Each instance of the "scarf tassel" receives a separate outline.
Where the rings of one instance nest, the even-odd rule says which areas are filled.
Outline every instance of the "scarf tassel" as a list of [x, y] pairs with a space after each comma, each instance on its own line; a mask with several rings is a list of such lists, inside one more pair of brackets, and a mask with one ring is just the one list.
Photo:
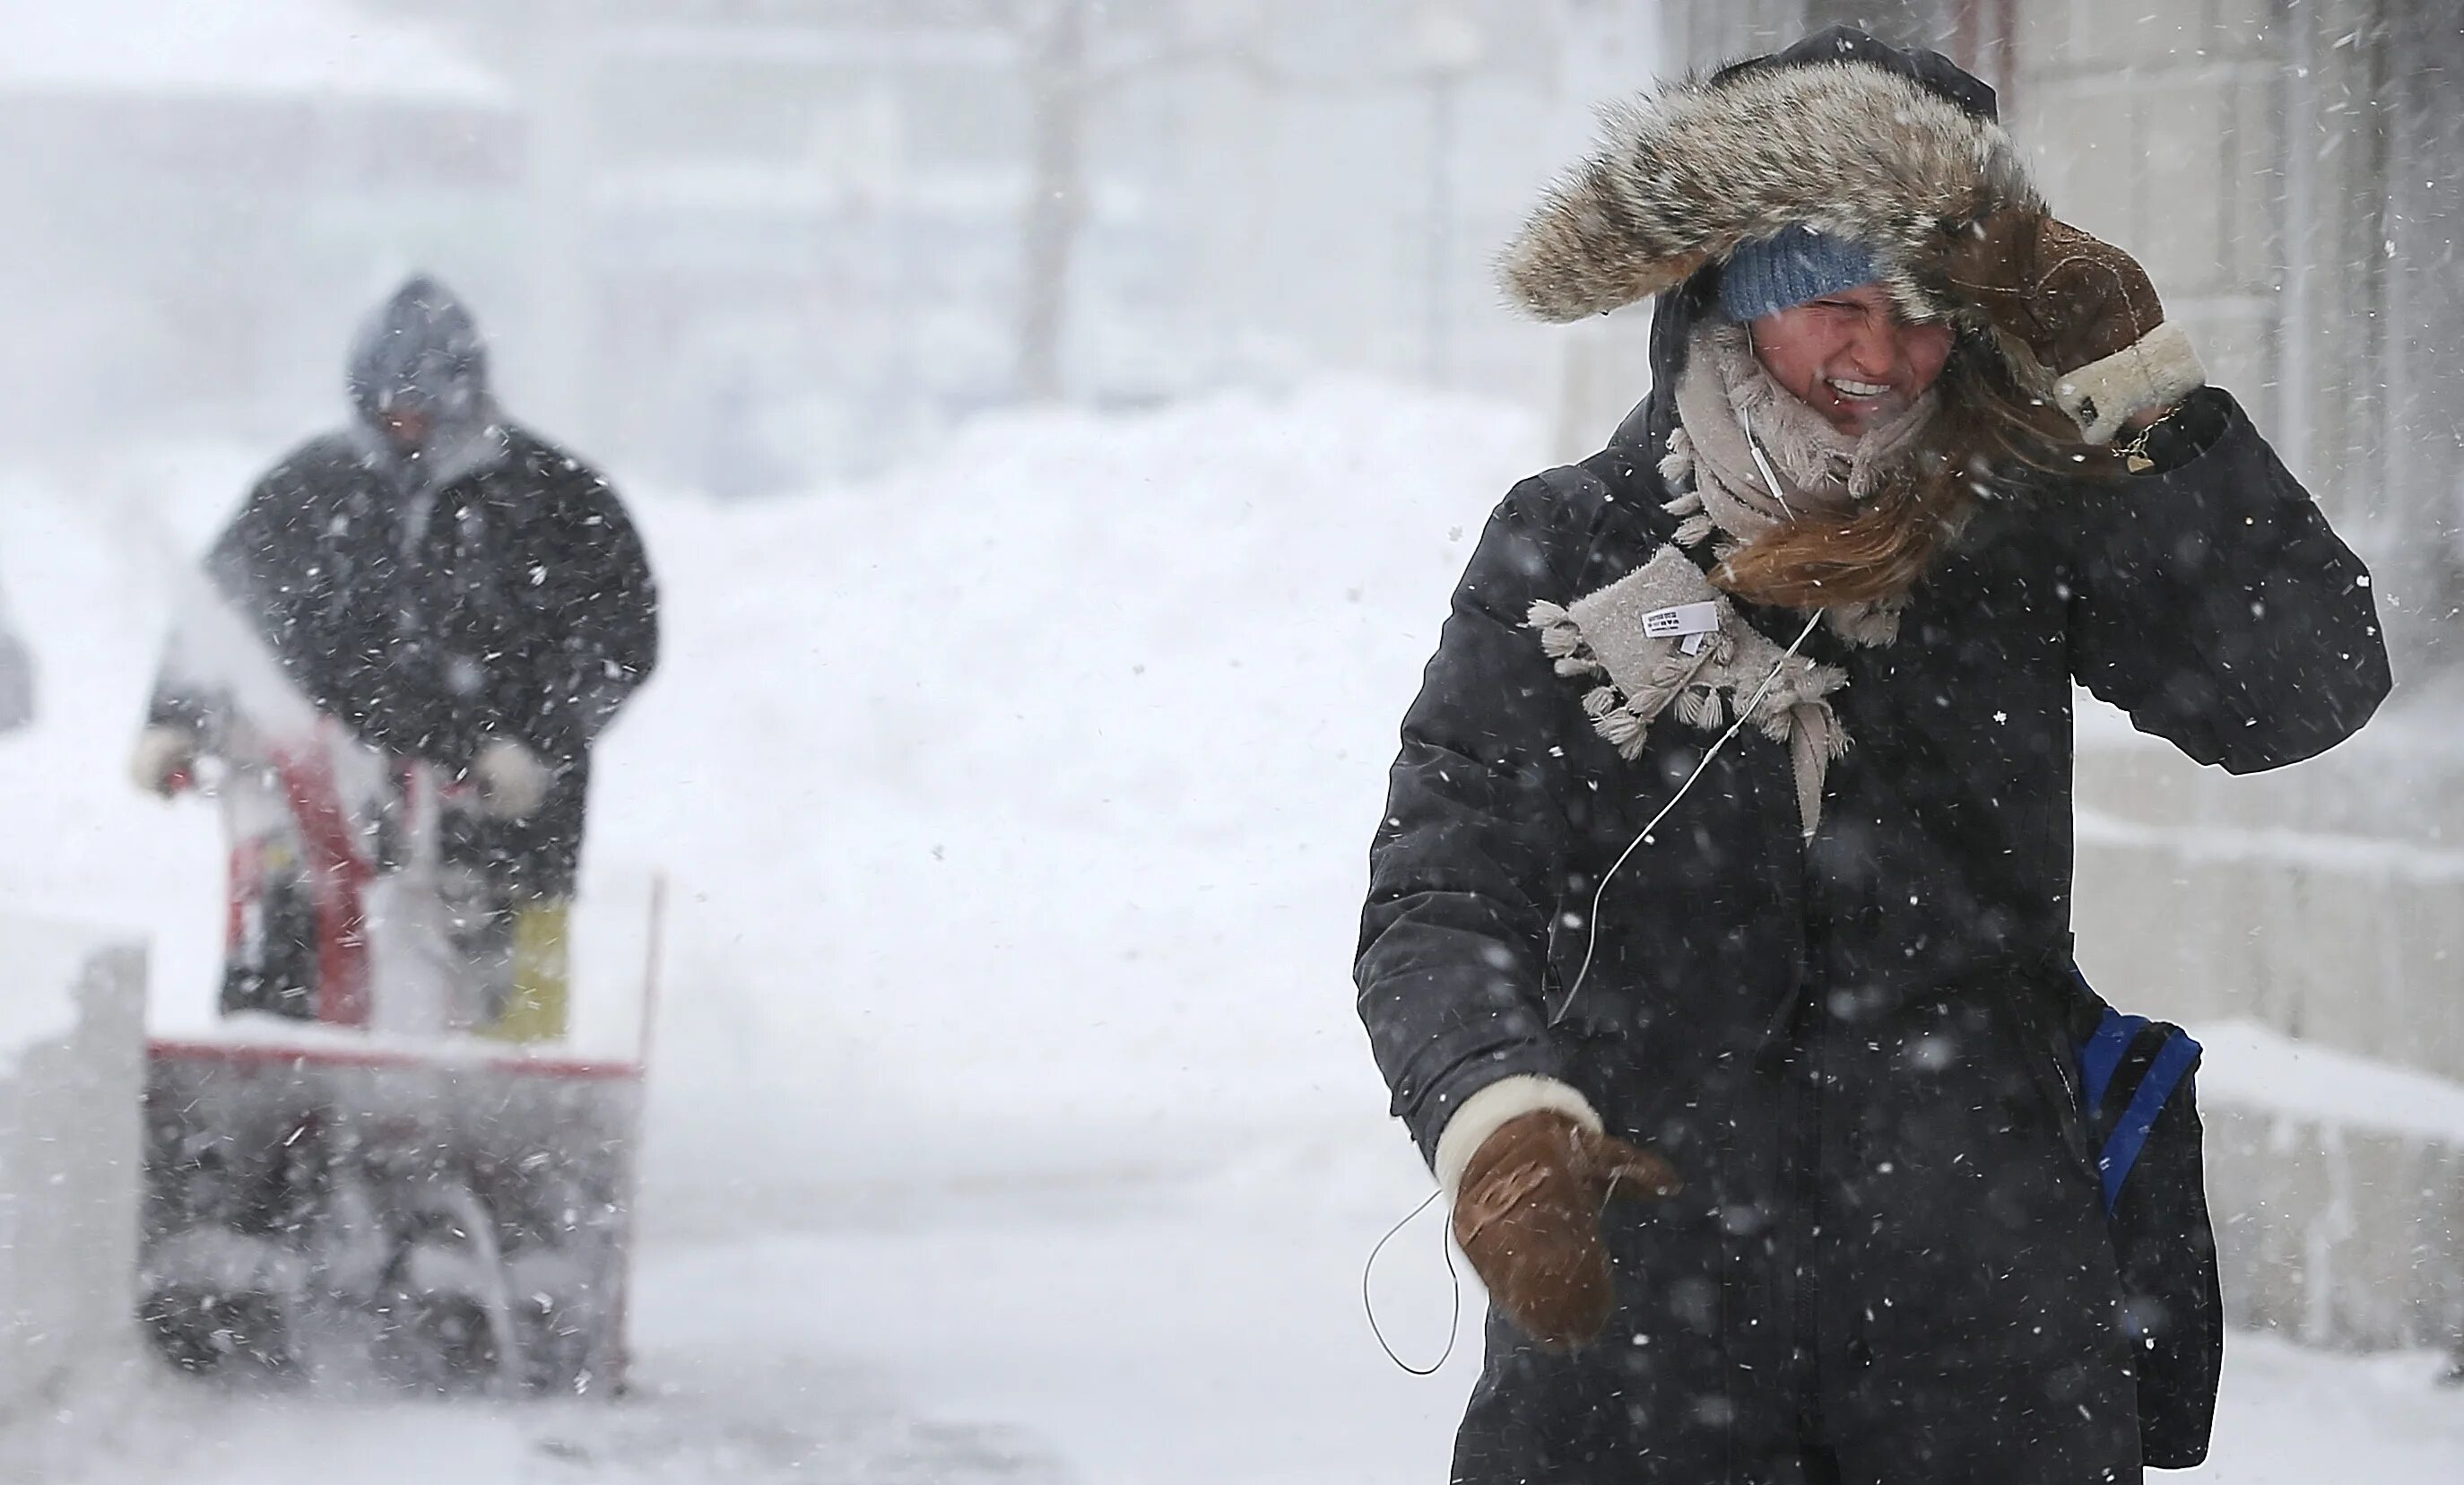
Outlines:
[[1830, 764], [1844, 754], [1849, 742], [1829, 702], [1812, 699], [1793, 705], [1786, 715], [1793, 774], [1799, 805], [1803, 838], [1811, 841], [1819, 824], [1822, 794]]
[[1702, 730], [1716, 730], [1724, 725], [1726, 713], [1720, 692], [1714, 687], [1697, 686], [1688, 689], [1678, 701], [1679, 718], [1688, 725]]
[[[1690, 548], [1698, 546], [1710, 538], [1715, 529], [1715, 523], [1706, 509], [1704, 498], [1699, 489], [1691, 489], [1663, 502], [1662, 511], [1680, 520], [1674, 538], [1680, 546]], [[1669, 478], [1667, 464], [1676, 460], [1677, 454], [1673, 452], [1669, 459], [1663, 461], [1662, 476]], [[1674, 436], [1673, 442], [1684, 439], [1682, 428]]]
[[1600, 736], [1615, 745], [1621, 758], [1631, 762], [1638, 759], [1642, 753], [1647, 731], [1647, 720], [1629, 707], [1618, 706], [1595, 718], [1594, 725]]
[[1552, 662], [1556, 675], [1572, 677], [1602, 674], [1604, 670], [1569, 611], [1563, 606], [1545, 600], [1535, 600], [1527, 611], [1527, 627], [1537, 632], [1543, 652]]
[[1667, 452], [1659, 463], [1658, 469], [1663, 480], [1672, 487], [1687, 482], [1695, 471], [1695, 452], [1689, 436], [1682, 424], [1671, 433]]

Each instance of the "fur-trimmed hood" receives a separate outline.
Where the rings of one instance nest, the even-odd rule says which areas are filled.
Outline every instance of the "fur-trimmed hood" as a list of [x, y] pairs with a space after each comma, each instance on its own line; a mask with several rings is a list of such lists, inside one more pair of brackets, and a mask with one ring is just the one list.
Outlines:
[[1930, 321], [1959, 314], [1937, 264], [1954, 225], [2004, 207], [2043, 208], [2014, 146], [1994, 120], [1991, 91], [1935, 54], [1897, 52], [1847, 28], [1835, 28], [1775, 56], [1670, 83], [1609, 113], [1599, 150], [1555, 185], [1502, 256], [1501, 277], [1517, 302], [1541, 319], [1567, 322], [1671, 291], [1742, 244], [1801, 225], [1854, 239], [1874, 251], [1880, 278], [1911, 317]]

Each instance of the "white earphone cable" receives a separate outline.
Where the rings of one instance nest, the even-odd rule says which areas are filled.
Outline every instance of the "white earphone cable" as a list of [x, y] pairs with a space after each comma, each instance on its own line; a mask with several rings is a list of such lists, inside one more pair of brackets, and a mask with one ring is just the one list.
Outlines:
[[1597, 883], [1586, 922], [1587, 947], [1577, 973], [1562, 1002], [1549, 1019], [1551, 1026], [1561, 1024], [1587, 979], [1596, 952], [1599, 911], [1608, 884], [1637, 850], [1643, 845], [1703, 775], [1716, 756], [1743, 727], [1786, 665], [1796, 654], [1820, 621], [1821, 613], [1815, 612], [1744, 704], [1737, 708], [1736, 718], [1705, 754], [1685, 781], [1618, 855]]
[[1796, 520], [1796, 514], [1787, 500], [1785, 486], [1781, 483], [1752, 430], [1749, 412], [1741, 408], [1738, 414], [1749, 454], [1771, 494], [1791, 521]]

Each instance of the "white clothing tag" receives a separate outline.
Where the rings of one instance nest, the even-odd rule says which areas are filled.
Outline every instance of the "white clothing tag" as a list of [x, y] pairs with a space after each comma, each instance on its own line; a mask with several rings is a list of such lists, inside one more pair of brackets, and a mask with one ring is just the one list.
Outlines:
[[[1716, 631], [1719, 623], [1719, 610], [1716, 601], [1701, 601], [1649, 610], [1642, 616], [1645, 634], [1655, 637], [1692, 636], [1697, 639]], [[1687, 654], [1696, 653], [1701, 647], [1699, 642], [1687, 647]]]

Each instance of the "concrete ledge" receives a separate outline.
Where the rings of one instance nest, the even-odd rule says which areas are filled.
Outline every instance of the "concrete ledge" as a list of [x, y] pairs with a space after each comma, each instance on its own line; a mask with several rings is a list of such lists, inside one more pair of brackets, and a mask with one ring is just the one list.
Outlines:
[[2277, 1328], [2306, 1343], [2354, 1349], [2454, 1345], [2464, 1335], [2464, 1145], [2279, 1115], [2272, 1111], [2221, 1104], [2207, 1109], [2207, 1162], [2228, 1319], [2237, 1325]]
[[2080, 964], [2108, 1001], [2188, 1023], [2248, 1018], [2309, 1042], [2451, 1078], [2464, 1078], [2464, 996], [2455, 992], [2464, 969], [2464, 852], [2367, 837], [2272, 829], [2141, 825], [2082, 809], [2078, 822], [2074, 914]]
[[2125, 716], [2083, 697], [2076, 720], [2076, 790], [2081, 806], [2105, 815], [2152, 826], [2234, 826], [2357, 835], [2432, 847], [2464, 847], [2464, 702], [2431, 699], [2388, 707], [2358, 734], [2317, 759], [2258, 774], [2237, 775], [2196, 764], [2158, 738], [2136, 732]]
[[2197, 1029], [2207, 1050], [2200, 1077], [2208, 1178], [2228, 1315], [2234, 1323], [2279, 1329], [2307, 1343], [2365, 1349], [2452, 1344], [2464, 1334], [2464, 1084], [2298, 1042], [2247, 1021]]

